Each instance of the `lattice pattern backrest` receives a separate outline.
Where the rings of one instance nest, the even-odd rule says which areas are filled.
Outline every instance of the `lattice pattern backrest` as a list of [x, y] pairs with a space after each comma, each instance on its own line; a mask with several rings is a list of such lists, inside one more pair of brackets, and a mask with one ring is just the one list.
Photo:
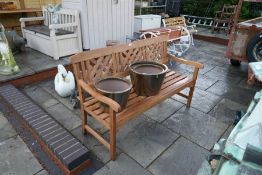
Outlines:
[[167, 40], [164, 40], [168, 37], [167, 36], [161, 37], [163, 36], [160, 37], [138, 41], [128, 44], [130, 45], [124, 45], [119, 47], [116, 51], [116, 69], [115, 67], [116, 74], [124, 73], [129, 71], [128, 67], [131, 63], [144, 60], [153, 61], [164, 63], [167, 61], [166, 58], [166, 54]]
[[111, 47], [99, 49], [94, 50], [80, 53], [71, 57], [71, 61], [74, 67], [74, 71], [77, 79], [83, 79], [86, 83], [91, 84], [103, 77], [110, 76], [123, 76], [128, 74], [128, 65], [133, 62], [141, 60], [147, 60], [159, 62], [163, 63], [167, 62], [167, 42], [168, 36], [163, 36], [144, 40], [136, 41], [129, 44], [118, 45]]
[[100, 78], [108, 76], [113, 75], [114, 71], [113, 68], [114, 66], [113, 61], [114, 63], [113, 53], [108, 50], [106, 49], [108, 48], [101, 48], [103, 49], [98, 49], [86, 52], [83, 52], [71, 57], [71, 62], [73, 63], [75, 75], [77, 79], [83, 79], [86, 83], [91, 84], [95, 81], [99, 80]]

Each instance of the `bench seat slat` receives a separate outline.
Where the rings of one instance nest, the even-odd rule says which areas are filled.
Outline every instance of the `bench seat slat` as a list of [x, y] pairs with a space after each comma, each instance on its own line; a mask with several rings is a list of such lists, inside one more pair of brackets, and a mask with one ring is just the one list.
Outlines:
[[[148, 109], [173, 94], [175, 94], [182, 90], [185, 87], [189, 86], [189, 85], [192, 81], [192, 79], [187, 77], [187, 76], [171, 71], [169, 71], [166, 75], [166, 76], [162, 85], [161, 90], [156, 96], [150, 97], [141, 96], [137, 96], [133, 89], [132, 90], [130, 95], [129, 96], [126, 108], [122, 111], [119, 113], [117, 113], [117, 127], [119, 127], [128, 120], [132, 116], [136, 116], [135, 114], [141, 113], [142, 112], [146, 110], [143, 108], [141, 108], [142, 104], [150, 104], [150, 107], [147, 107]], [[102, 104], [93, 98], [90, 98], [89, 100], [84, 103], [84, 108], [91, 116], [95, 118], [108, 128], [109, 128], [110, 124], [110, 120], [109, 113], [107, 112]]]

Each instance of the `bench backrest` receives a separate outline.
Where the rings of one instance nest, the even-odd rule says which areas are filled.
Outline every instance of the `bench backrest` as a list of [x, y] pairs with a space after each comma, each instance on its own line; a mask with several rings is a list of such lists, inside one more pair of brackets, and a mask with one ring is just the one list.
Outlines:
[[115, 45], [110, 47], [97, 49], [80, 53], [75, 55], [71, 57], [71, 62], [74, 68], [74, 72], [77, 80], [82, 79], [88, 84], [92, 84], [96, 81], [104, 77], [110, 76], [114, 76], [123, 77], [129, 75], [129, 70], [128, 65], [136, 61], [146, 60], [150, 61], [154, 61], [162, 63], [166, 63], [168, 61], [167, 54], [167, 44], [168, 36], [161, 36], [159, 37], [153, 38], [136, 41], [128, 44]]
[[175, 17], [163, 19], [163, 21], [164, 27], [177, 26], [181, 26], [186, 27], [186, 22], [184, 17], [182, 16], [180, 17]]
[[[44, 19], [44, 25], [49, 26], [51, 24], [68, 24], [66, 23], [77, 24], [75, 25], [79, 24], [79, 12], [77, 10], [69, 9], [65, 9], [63, 8], [55, 12], [52, 12], [47, 9], [47, 7], [43, 7], [42, 10]], [[73, 27], [68, 27], [64, 29], [66, 30], [73, 31]]]

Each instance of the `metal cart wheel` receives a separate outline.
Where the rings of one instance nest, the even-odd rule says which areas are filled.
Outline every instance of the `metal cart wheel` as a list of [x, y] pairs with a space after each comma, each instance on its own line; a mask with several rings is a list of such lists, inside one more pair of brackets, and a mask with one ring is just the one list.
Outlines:
[[157, 33], [149, 32], [145, 32], [140, 35], [140, 39], [144, 39], [157, 37], [160, 35]]
[[230, 62], [232, 66], [240, 66], [241, 65], [241, 61], [232, 59], [230, 59]]
[[190, 34], [190, 33], [187, 28], [183, 27], [181, 27], [181, 32], [182, 36], [178, 37], [180, 38], [175, 39], [169, 43], [169, 47], [168, 49], [171, 54], [178, 56], [182, 56], [182, 54], [184, 54], [190, 47], [192, 43], [192, 38]]
[[246, 53], [248, 61], [249, 62], [253, 62], [262, 61], [262, 33], [260, 33], [258, 34], [250, 40], [250, 41], [247, 46]]

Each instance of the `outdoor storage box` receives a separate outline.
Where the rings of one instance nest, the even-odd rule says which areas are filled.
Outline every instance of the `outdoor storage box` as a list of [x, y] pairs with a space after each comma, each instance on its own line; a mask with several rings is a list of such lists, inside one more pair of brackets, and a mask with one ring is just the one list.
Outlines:
[[139, 32], [141, 30], [151, 29], [155, 28], [159, 28], [161, 25], [161, 16], [159, 15], [138, 15], [140, 16], [135, 16], [134, 23], [134, 32]]

